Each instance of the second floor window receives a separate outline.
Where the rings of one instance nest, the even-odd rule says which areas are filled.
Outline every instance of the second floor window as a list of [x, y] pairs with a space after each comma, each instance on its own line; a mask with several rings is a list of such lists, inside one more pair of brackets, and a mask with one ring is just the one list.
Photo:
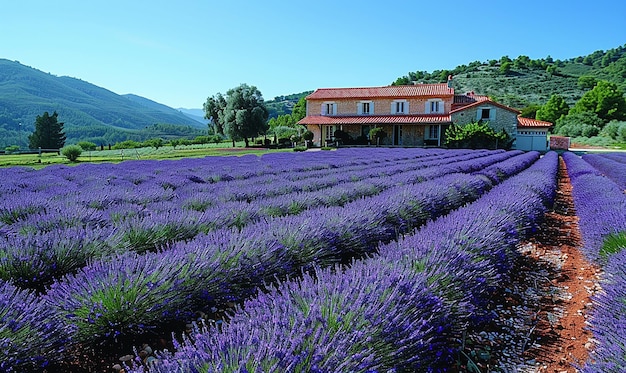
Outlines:
[[425, 110], [426, 114], [437, 113], [443, 113], [444, 111], [444, 103], [442, 100], [436, 99], [434, 100], [430, 100], [426, 102], [426, 106]]
[[322, 115], [336, 115], [336, 103], [332, 102], [327, 102], [322, 104]]
[[359, 102], [357, 108], [357, 114], [362, 115], [366, 115], [373, 114], [374, 110], [374, 105], [372, 101], [362, 101], [364, 102]]
[[395, 102], [396, 108], [395, 112], [398, 113], [405, 113], [405, 102], [401, 101], [397, 102]]

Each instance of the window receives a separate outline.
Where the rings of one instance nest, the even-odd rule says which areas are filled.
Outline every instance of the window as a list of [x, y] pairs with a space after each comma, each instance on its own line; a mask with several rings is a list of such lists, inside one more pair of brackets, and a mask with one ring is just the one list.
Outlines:
[[325, 140], [328, 141], [332, 141], [335, 130], [335, 126], [331, 125], [324, 126], [325, 128]]
[[362, 103], [362, 114], [370, 114], [370, 104], [369, 102], [366, 102]]
[[408, 102], [405, 100], [396, 100], [391, 103], [391, 114], [404, 114], [408, 113]]
[[322, 104], [322, 115], [336, 115], [336, 103], [332, 102], [326, 102]]
[[494, 121], [496, 115], [495, 108], [491, 107], [479, 107], [477, 110], [476, 120], [479, 121]]
[[439, 139], [439, 126], [435, 125], [430, 125], [432, 126], [429, 126], [427, 134], [427, 139]]
[[426, 106], [425, 111], [427, 114], [434, 113], [443, 113], [445, 109], [444, 103], [442, 100], [438, 99], [432, 99], [434, 100], [429, 100], [426, 102]]
[[373, 114], [374, 110], [374, 103], [371, 101], [362, 101], [357, 104], [357, 114], [360, 115], [368, 115]]

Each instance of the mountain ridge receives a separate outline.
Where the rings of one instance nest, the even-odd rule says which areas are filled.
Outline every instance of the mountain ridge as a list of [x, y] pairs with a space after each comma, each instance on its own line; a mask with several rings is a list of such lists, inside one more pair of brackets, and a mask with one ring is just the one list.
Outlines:
[[65, 128], [69, 143], [85, 139], [102, 143], [110, 143], [125, 139], [149, 136], [151, 131], [145, 130], [156, 124], [163, 124], [186, 127], [206, 131], [207, 125], [174, 109], [136, 95], [120, 95], [104, 88], [79, 79], [66, 76], [56, 76], [19, 63], [0, 58], [0, 148], [15, 144], [25, 147], [27, 137], [23, 132], [32, 133], [36, 116], [46, 111], [59, 113], [59, 120], [65, 123]]

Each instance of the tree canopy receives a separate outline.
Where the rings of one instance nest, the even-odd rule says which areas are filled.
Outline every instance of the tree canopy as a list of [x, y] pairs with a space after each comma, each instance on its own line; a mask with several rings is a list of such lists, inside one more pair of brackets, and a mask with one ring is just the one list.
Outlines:
[[63, 122], [58, 122], [58, 115], [56, 111], [51, 115], [47, 111], [41, 116], [37, 115], [36, 119], [34, 132], [28, 137], [29, 141], [29, 147], [33, 149], [35, 148], [52, 149], [60, 149], [64, 146], [66, 138], [63, 128], [64, 124]]
[[570, 109], [568, 105], [563, 97], [557, 94], [553, 94], [549, 100], [541, 108], [537, 110], [536, 115], [537, 120], [547, 121], [555, 124], [558, 119], [568, 114]]
[[572, 113], [591, 112], [595, 114], [606, 123], [612, 120], [626, 120], [626, 99], [623, 92], [619, 90], [616, 84], [608, 81], [599, 81], [594, 88], [584, 94], [571, 110]]
[[226, 104], [219, 117], [225, 133], [233, 140], [239, 139], [243, 139], [247, 148], [249, 145], [249, 139], [265, 133], [267, 129], [268, 112], [261, 93], [255, 86], [250, 86], [244, 83], [227, 91], [225, 100]]
[[216, 134], [224, 135], [223, 125], [220, 119], [222, 116], [223, 111], [226, 106], [226, 100], [220, 92], [215, 95], [207, 98], [207, 101], [203, 105], [203, 109], [205, 113], [205, 119], [208, 119], [210, 121], [209, 126], [213, 133]]

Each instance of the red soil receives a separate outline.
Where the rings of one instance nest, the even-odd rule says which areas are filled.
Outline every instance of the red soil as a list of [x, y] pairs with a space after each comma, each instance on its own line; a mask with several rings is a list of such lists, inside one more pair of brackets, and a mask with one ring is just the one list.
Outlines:
[[560, 158], [558, 189], [554, 210], [546, 215], [540, 232], [531, 242], [535, 248], [526, 254], [539, 264], [546, 261], [556, 264], [549, 272], [549, 283], [543, 283], [547, 290], [542, 298], [535, 331], [539, 346], [528, 351], [529, 355], [535, 358], [539, 364], [537, 372], [556, 373], [577, 372], [576, 366], [582, 366], [587, 358], [589, 349], [593, 347], [590, 339], [592, 335], [586, 328], [587, 311], [591, 305], [590, 296], [599, 289], [598, 281], [600, 273], [599, 268], [588, 262], [580, 252], [581, 238], [572, 198], [572, 188], [564, 162]]

